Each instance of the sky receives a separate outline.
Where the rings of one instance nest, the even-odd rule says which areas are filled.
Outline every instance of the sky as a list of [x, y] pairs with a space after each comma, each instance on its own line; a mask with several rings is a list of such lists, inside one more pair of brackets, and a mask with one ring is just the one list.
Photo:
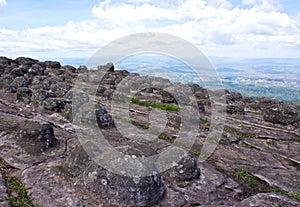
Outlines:
[[178, 36], [194, 44], [207, 56], [227, 57], [258, 58], [279, 57], [300, 58], [300, 0], [163, 0], [51, 0], [0, 0], [0, 56], [15, 58], [21, 56], [28, 56], [36, 58], [69, 57], [90, 57], [99, 49], [108, 43], [124, 36], [140, 32], [161, 32]]

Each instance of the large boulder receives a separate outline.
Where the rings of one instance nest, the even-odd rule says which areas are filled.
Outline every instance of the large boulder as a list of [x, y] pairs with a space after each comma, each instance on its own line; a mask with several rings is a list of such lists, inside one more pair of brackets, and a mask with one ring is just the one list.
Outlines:
[[1, 56], [0, 59], [0, 65], [10, 65], [12, 60], [13, 59], [11, 59]]
[[266, 108], [274, 105], [283, 104], [283, 102], [272, 98], [262, 97], [256, 99], [256, 104], [258, 109], [262, 110]]
[[199, 178], [201, 174], [200, 168], [199, 168], [197, 164], [197, 160], [190, 154], [186, 154], [178, 163], [174, 163], [173, 167], [166, 171], [167, 172], [162, 173], [163, 178], [169, 180], [167, 181], [178, 183], [176, 182], [189, 181], [194, 180]]
[[53, 84], [50, 86], [50, 91], [54, 93], [56, 96], [57, 97], [62, 97], [71, 89], [71, 85], [67, 84], [69, 83], [61, 82], [57, 82], [59, 83]]
[[[116, 165], [116, 168], [120, 169], [119, 174], [110, 171], [103, 165], [94, 162], [93, 158], [103, 153], [98, 147], [90, 142], [87, 142], [84, 147], [80, 146], [75, 149], [67, 158], [64, 165], [64, 170], [71, 173], [78, 178], [77, 185], [82, 185], [82, 189], [87, 189], [92, 194], [97, 195], [97, 199], [101, 202], [101, 206], [156, 206], [163, 197], [165, 190], [163, 182], [160, 175], [154, 170], [156, 166], [154, 166], [149, 176], [145, 176], [133, 175], [140, 170], [139, 166], [144, 164], [137, 158], [151, 156], [155, 152], [150, 150], [149, 146], [136, 146], [130, 145], [115, 147], [116, 151], [123, 153], [122, 159], [126, 160], [127, 163], [124, 167], [124, 163], [120, 162], [116, 157], [113, 151], [106, 154], [105, 155], [112, 165]], [[128, 168], [132, 165], [136, 167], [131, 169], [132, 176], [124, 175], [123, 176], [122, 171]]]
[[110, 62], [105, 65], [102, 65], [98, 66], [98, 70], [109, 72], [114, 72], [114, 64]]
[[243, 105], [239, 104], [230, 104], [226, 106], [226, 109], [227, 113], [232, 114], [245, 114], [245, 109]]
[[23, 69], [22, 71], [22, 68], [15, 68], [10, 71], [10, 75], [11, 75], [15, 78], [19, 76], [24, 76], [25, 73]]
[[49, 98], [45, 99], [42, 103], [42, 107], [45, 109], [56, 112], [62, 112], [64, 108], [66, 105], [71, 103], [71, 101], [67, 99], [61, 98]]
[[85, 104], [80, 107], [76, 116], [76, 123], [81, 125], [85, 125], [94, 124], [95, 121], [97, 121], [98, 127], [103, 128], [105, 128], [114, 126], [114, 121], [111, 115], [107, 112], [107, 111], [103, 104], [97, 103], [94, 104], [88, 103], [86, 104]]
[[58, 140], [56, 139], [54, 134], [54, 130], [50, 122], [40, 122], [28, 120], [23, 123], [22, 126], [18, 132], [17, 139], [19, 144], [23, 147], [24, 147], [27, 152], [34, 153], [40, 153], [48, 149], [53, 147], [57, 144]]
[[236, 92], [232, 92], [228, 94], [226, 94], [226, 101], [227, 103], [231, 103], [239, 101], [243, 100], [242, 99], [242, 95], [240, 93]]
[[14, 79], [13, 76], [7, 74], [0, 77], [0, 89], [8, 89], [11, 83]]
[[53, 69], [57, 69], [61, 68], [61, 64], [57, 61], [45, 61], [46, 67], [46, 68]]
[[32, 90], [28, 88], [24, 87], [20, 87], [22, 88], [18, 88], [16, 92], [17, 101], [18, 100], [24, 102], [25, 104], [29, 104], [31, 101], [32, 94]]
[[42, 102], [43, 101], [48, 98], [54, 98], [55, 96], [55, 94], [46, 90], [39, 89], [39, 90], [34, 91], [32, 96], [32, 100], [34, 104], [41, 104]]
[[28, 85], [29, 83], [27, 78], [23, 77], [16, 77], [10, 85], [10, 91], [12, 92], [16, 92], [18, 88], [23, 87], [28, 87]]
[[38, 76], [43, 76], [44, 74], [44, 72], [45, 68], [44, 68], [39, 64], [35, 64], [31, 66], [28, 71], [28, 75], [29, 77]]
[[15, 59], [14, 62], [15, 62], [19, 65], [25, 65], [30, 66], [38, 62], [39, 61], [31, 58], [23, 57], [19, 57]]
[[293, 106], [289, 105], [283, 105], [279, 104], [281, 105], [275, 105], [268, 107], [263, 110], [263, 119], [266, 121], [277, 124], [290, 125], [299, 126], [299, 120], [300, 120], [297, 108]]

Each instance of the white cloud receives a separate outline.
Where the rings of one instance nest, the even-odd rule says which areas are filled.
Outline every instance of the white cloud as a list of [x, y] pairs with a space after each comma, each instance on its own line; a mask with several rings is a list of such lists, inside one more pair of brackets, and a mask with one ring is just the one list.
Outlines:
[[[148, 31], [159, 32], [164, 32], [179, 36], [193, 43], [208, 52], [209, 55], [230, 56], [246, 56], [250, 54], [257, 55], [264, 55], [277, 56], [286, 55], [291, 48], [300, 49], [300, 15], [293, 18], [284, 13], [279, 12], [272, 4], [272, 0], [243, 0], [244, 4], [253, 5], [248, 9], [234, 8], [227, 0], [189, 0], [167, 1], [163, 7], [158, 1], [139, 0], [139, 4], [133, 4], [133, 0], [128, 0], [125, 2], [112, 2], [112, 0], [105, 0], [92, 8], [92, 13], [96, 19], [86, 21], [76, 22], [70, 22], [62, 27], [47, 27], [33, 28], [22, 31], [18, 31], [0, 30], [0, 52], [29, 51], [37, 51], [41, 50], [56, 51], [83, 51], [94, 50], [105, 44], [119, 37], [137, 32], [144, 32]], [[165, 5], [167, 4], [173, 9], [170, 9]], [[267, 3], [272, 6], [266, 7]]]
[[0, 9], [4, 7], [5, 5], [6, 7], [7, 2], [6, 4], [6, 0], [0, 0]]

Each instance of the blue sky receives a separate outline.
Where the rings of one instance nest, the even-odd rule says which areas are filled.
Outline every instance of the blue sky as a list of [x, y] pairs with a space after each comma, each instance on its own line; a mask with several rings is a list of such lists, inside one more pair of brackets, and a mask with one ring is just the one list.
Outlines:
[[163, 32], [176, 35], [189, 41], [199, 47], [203, 53], [210, 56], [241, 57], [300, 57], [300, 0], [167, 0], [163, 1], [159, 0], [106, 0], [102, 1], [98, 0], [45, 0], [41, 1], [29, 0], [0, 0], [0, 55], [14, 57], [27, 55], [39, 58], [56, 57], [89, 57], [102, 46], [120, 37], [138, 32]]

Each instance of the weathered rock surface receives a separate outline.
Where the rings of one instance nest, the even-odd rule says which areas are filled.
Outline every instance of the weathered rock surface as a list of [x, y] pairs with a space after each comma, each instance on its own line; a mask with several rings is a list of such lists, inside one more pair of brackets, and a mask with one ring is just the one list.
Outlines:
[[300, 205], [299, 203], [288, 198], [284, 196], [274, 193], [261, 193], [263, 194], [258, 194], [244, 200], [239, 204], [235, 206], [238, 207], [245, 207], [243, 206], [252, 207], [293, 207], [297, 207]]
[[290, 124], [296, 126], [296, 127], [299, 126], [300, 120], [300, 116], [299, 116], [297, 108], [292, 106], [284, 105], [272, 105], [274, 106], [267, 107], [263, 112], [263, 117], [265, 121], [269, 121], [269, 122], [287, 125]]
[[[6, 161], [14, 171], [4, 174], [10, 177], [16, 176], [24, 183], [35, 204], [39, 204], [46, 207], [133, 206], [185, 207], [192, 206], [263, 206], [300, 206], [300, 154], [299, 106], [285, 104], [275, 99], [242, 97], [241, 94], [221, 89], [214, 92], [194, 84], [190, 85], [175, 83], [163, 78], [144, 77], [124, 71], [117, 71], [112, 63], [98, 67], [97, 71], [88, 71], [84, 65], [77, 69], [71, 66], [62, 66], [59, 62], [53, 61], [40, 62], [30, 58], [18, 58], [14, 60], [0, 56], [0, 158]], [[209, 99], [212, 94], [222, 96], [227, 104], [226, 118], [223, 122], [225, 127], [215, 148], [211, 148], [211, 155], [203, 154], [204, 146], [208, 147], [216, 141], [212, 117], [214, 103]], [[200, 116], [193, 119], [188, 112], [162, 110], [160, 104], [179, 106], [178, 99], [190, 108], [194, 104]], [[7, 188], [2, 177], [4, 172], [0, 162], [0, 206], [8, 207], [7, 196]], [[171, 164], [169, 169], [163, 172], [157, 172], [162, 162], [157, 163], [161, 155], [170, 155], [164, 164]], [[174, 146], [185, 152], [185, 156], [176, 161], [172, 161], [175, 155], [171, 153]], [[200, 121], [194, 131], [191, 124], [184, 126], [184, 120], [196, 120]], [[122, 93], [128, 94], [140, 100], [144, 105], [131, 102]], [[76, 91], [73, 87], [75, 80], [80, 75], [84, 75]], [[151, 169], [149, 176], [134, 176], [146, 169]], [[190, 89], [192, 97], [186, 92], [175, 92], [186, 87]], [[195, 138], [190, 148], [186, 147], [192, 134]], [[98, 71], [107, 72], [100, 81]], [[118, 173], [109, 170], [108, 166], [113, 164]], [[104, 157], [106, 162], [99, 165], [97, 161]], [[145, 165], [144, 159], [151, 157], [151, 162]], [[97, 131], [89, 130], [91, 125], [97, 127]], [[152, 108], [149, 104], [156, 104], [157, 108]], [[123, 174], [127, 170], [132, 175]], [[93, 86], [94, 90], [89, 89], [89, 84]], [[97, 81], [102, 84], [94, 86]]]

